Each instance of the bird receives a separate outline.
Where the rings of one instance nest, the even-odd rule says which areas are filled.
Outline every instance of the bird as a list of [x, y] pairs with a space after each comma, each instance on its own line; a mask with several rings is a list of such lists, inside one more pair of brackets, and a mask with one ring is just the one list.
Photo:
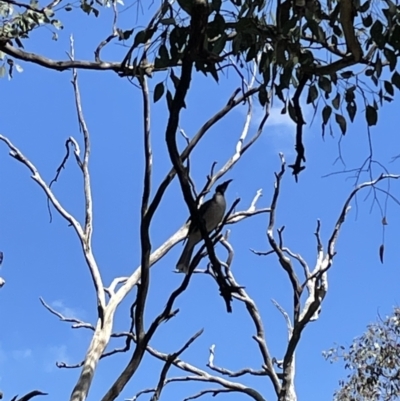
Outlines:
[[[199, 216], [203, 219], [207, 232], [210, 233], [222, 222], [226, 208], [225, 192], [229, 184], [232, 180], [230, 179], [217, 186], [213, 197], [200, 206], [199, 211]], [[200, 230], [196, 223], [192, 220], [189, 226], [187, 240], [185, 246], [176, 266], [177, 270], [181, 272], [188, 273], [190, 262], [193, 252], [195, 246], [200, 242], [202, 238]]]

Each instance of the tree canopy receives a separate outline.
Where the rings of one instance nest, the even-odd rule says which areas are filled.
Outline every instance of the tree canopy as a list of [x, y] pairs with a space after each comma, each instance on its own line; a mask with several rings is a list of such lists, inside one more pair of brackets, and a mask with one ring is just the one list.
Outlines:
[[[101, 363], [120, 353], [126, 357], [99, 392], [103, 401], [118, 399], [129, 387], [149, 356], [160, 364], [150, 387], [135, 391], [134, 399], [150, 393], [152, 401], [157, 401], [172, 383], [206, 383], [206, 389], [197, 389], [184, 400], [230, 393], [261, 401], [274, 397], [280, 401], [297, 401], [296, 368], [298, 349], [307, 327], [320, 318], [328, 291], [328, 285], [339, 238], [351, 206], [363, 191], [372, 194], [372, 204], [378, 207], [380, 229], [377, 259], [385, 260], [388, 201], [399, 203], [389, 183], [400, 178], [374, 157], [370, 128], [378, 124], [382, 106], [395, 99], [395, 90], [400, 88], [400, 75], [396, 68], [400, 47], [400, 6], [389, 0], [382, 1], [254, 0], [164, 0], [146, 3], [138, 1], [126, 5], [120, 0], [24, 2], [10, 0], [0, 1], [0, 75], [12, 79], [30, 69], [50, 70], [71, 76], [73, 98], [80, 134], [78, 139], [67, 131], [48, 139], [27, 137], [21, 145], [5, 132], [0, 138], [12, 159], [23, 166], [46, 197], [46, 215], [54, 225], [62, 223], [73, 231], [92, 286], [82, 284], [81, 268], [71, 266], [71, 273], [46, 271], [46, 277], [68, 282], [91, 309], [90, 318], [79, 318], [60, 302], [47, 303], [41, 296], [40, 303], [52, 315], [90, 333], [86, 350], [79, 353], [80, 362], [58, 361], [58, 368], [80, 370], [71, 387], [70, 401], [86, 401]], [[258, 362], [233, 370], [215, 364], [215, 345], [210, 346], [208, 363], [195, 365], [185, 360], [185, 352], [204, 334], [201, 328], [178, 345], [171, 333], [167, 352], [153, 345], [165, 322], [172, 328], [183, 312], [175, 305], [186, 296], [192, 300], [190, 307], [202, 309], [202, 292], [191, 293], [190, 284], [200, 276], [211, 280], [216, 297], [231, 317], [244, 310], [252, 328]], [[346, 162], [340, 147], [352, 134], [351, 125], [360, 114], [365, 122], [365, 135], [355, 138], [366, 143], [367, 154], [355, 145], [354, 163], [362, 162], [344, 173], [354, 174], [351, 188], [341, 181], [335, 192], [342, 197], [326, 223], [316, 218], [307, 228], [299, 222], [296, 234], [284, 229], [293, 219], [312, 219], [301, 190], [303, 171], [310, 162], [305, 132], [314, 120], [321, 124], [317, 135], [338, 135], [338, 161]], [[336, 394], [337, 400], [364, 399], [390, 399], [397, 394], [397, 366], [391, 353], [396, 347], [385, 336], [373, 343], [368, 333], [343, 357], [356, 371]], [[274, 258], [275, 274], [268, 270], [271, 290], [278, 273], [285, 276], [285, 301], [272, 299], [286, 326], [274, 347], [270, 347], [269, 323], [264, 310], [247, 289], [250, 274], [235, 269], [236, 249], [250, 239], [264, 250], [251, 248], [252, 256]], [[245, 156], [257, 147], [258, 151], [246, 173], [260, 180], [270, 173], [270, 186], [265, 207], [259, 205], [263, 190], [254, 190], [245, 206], [237, 194], [216, 232], [208, 233], [198, 208], [222, 177], [245, 165]], [[279, 154], [273, 163], [274, 173], [263, 171], [265, 158], [260, 138], [275, 109], [290, 119], [293, 132], [292, 155]], [[151, 268], [162, 260], [164, 266], [176, 266], [171, 250], [188, 236], [187, 216], [199, 226], [204, 241], [192, 260], [188, 273], [171, 279], [171, 268], [157, 276]], [[86, 98], [77, 79], [86, 73], [113, 73], [112, 92], [101, 101], [94, 94], [101, 80], [93, 79]], [[129, 131], [118, 121], [116, 110], [126, 110], [127, 95], [116, 96], [127, 87], [136, 92]], [[319, 204], [331, 206], [327, 188], [319, 183], [312, 194]], [[299, 232], [316, 240], [300, 252], [292, 250], [293, 242], [300, 241]], [[285, 193], [284, 181], [289, 169], [300, 186]], [[82, 184], [79, 190], [67, 180], [71, 161]], [[91, 132], [90, 123], [108, 117], [109, 123], [98, 135]], [[97, 230], [97, 218], [115, 218], [121, 226], [102, 223], [114, 229]], [[117, 247], [123, 242], [135, 259], [119, 261]], [[268, 379], [270, 391], [267, 396], [251, 379]], [[46, 126], [46, 108], [42, 102], [37, 112], [40, 127]], [[111, 205], [96, 215], [96, 199], [106, 198]], [[38, 107], [28, 85], [19, 96], [31, 99], [32, 107]], [[207, 93], [199, 100], [192, 95], [195, 86], [200, 84]], [[252, 222], [254, 229], [241, 228], [231, 239], [231, 228]], [[221, 125], [241, 107], [242, 113], [231, 125]], [[64, 138], [65, 152], [61, 157], [54, 144]], [[53, 85], [45, 80], [31, 84], [37, 90]], [[96, 160], [96, 145], [104, 139], [102, 157]], [[282, 200], [289, 211], [283, 219], [278, 213]], [[397, 320], [392, 316], [385, 324], [389, 334]], [[384, 151], [395, 157], [399, 150], [388, 144]], [[20, 398], [25, 400], [45, 393], [35, 390]], [[85, 117], [85, 97], [90, 104], [93, 116]], [[171, 201], [168, 191], [172, 186], [180, 194]], [[202, 111], [212, 104], [212, 116], [204, 117]], [[66, 119], [56, 125], [60, 131], [71, 123]], [[46, 144], [29, 154], [36, 140]], [[241, 265], [251, 265], [249, 257], [239, 256]], [[95, 308], [86, 297], [81, 294], [95, 294]], [[253, 277], [261, 294], [264, 283]], [[212, 131], [214, 140], [201, 148]], [[17, 180], [13, 177], [9, 189], [14, 192]], [[62, 240], [69, 254], [72, 242]], [[122, 340], [118, 347], [111, 348], [113, 340]], [[360, 240], [346, 237], [352, 242], [347, 251]], [[121, 185], [114, 195], [111, 185]], [[386, 351], [384, 357], [371, 349]], [[0, 277], [2, 291], [8, 287]], [[97, 235], [103, 237], [96, 249]], [[132, 230], [138, 235], [130, 242]], [[333, 348], [327, 356], [338, 355]], [[61, 99], [51, 99], [52, 107]], [[159, 283], [156, 294], [152, 283]], [[128, 202], [135, 197], [134, 208]], [[198, 315], [189, 316], [197, 323]], [[240, 312], [232, 307], [239, 303]]]

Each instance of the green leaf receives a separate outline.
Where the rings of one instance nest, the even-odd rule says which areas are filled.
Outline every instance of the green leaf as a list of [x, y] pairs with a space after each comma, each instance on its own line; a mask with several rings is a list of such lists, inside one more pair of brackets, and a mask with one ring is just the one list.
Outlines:
[[355, 100], [355, 92], [356, 86], [354, 85], [346, 89], [345, 94], [345, 100], [347, 103], [352, 102]]
[[384, 86], [385, 90], [389, 95], [394, 96], [394, 90], [393, 86], [390, 82], [385, 80], [384, 82]]
[[376, 108], [370, 105], [367, 105], [366, 110], [366, 120], [368, 124], [368, 126], [373, 126], [377, 124], [377, 120], [378, 116], [377, 117], [377, 112]]
[[162, 44], [159, 49], [159, 58], [158, 56], [155, 60], [154, 66], [155, 64], [155, 68], [164, 68], [169, 66], [169, 62], [170, 60], [168, 51], [165, 45], [163, 44]]
[[155, 104], [162, 96], [163, 96], [165, 88], [163, 82], [159, 82], [155, 87], [153, 95], [153, 100]]
[[389, 13], [393, 16], [395, 15], [397, 11], [397, 7], [396, 4], [395, 4], [390, 0], [385, 0], [386, 4], [388, 5], [388, 9]]
[[318, 86], [324, 91], [328, 94], [332, 92], [332, 83], [327, 77], [321, 76], [318, 80]]
[[372, 25], [373, 21], [371, 14], [369, 14], [365, 17], [362, 17], [362, 20], [364, 27], [368, 28], [369, 27]]
[[137, 33], [135, 37], [133, 47], [135, 48], [140, 44], [146, 43], [145, 42], [146, 38], [146, 34], [145, 30], [142, 30]]
[[357, 106], [355, 102], [349, 102], [346, 107], [346, 109], [347, 111], [351, 122], [353, 122], [357, 111]]
[[163, 25], [167, 25], [167, 26], [171, 25], [175, 26], [176, 24], [176, 23], [175, 19], [171, 17], [172, 18], [167, 18], [160, 20], [160, 23]]
[[313, 103], [318, 97], [318, 90], [316, 86], [316, 85], [313, 84], [309, 89], [307, 99], [307, 104]]
[[391, 26], [392, 24], [394, 14], [391, 13], [389, 8], [382, 8], [381, 10], [382, 12], [385, 16], [387, 20], [387, 25]]
[[214, 23], [214, 26], [218, 34], [223, 34], [225, 29], [226, 23], [224, 17], [219, 13], [218, 12], [215, 16], [213, 23]]
[[170, 75], [171, 79], [173, 82], [175, 89], [177, 88], [180, 82], [180, 80], [175, 74], [173, 70], [174, 69], [171, 69], [171, 73]]
[[388, 41], [391, 46], [396, 50], [400, 50], [400, 25], [396, 24], [396, 25], [391, 33]]
[[321, 89], [325, 91], [326, 94], [330, 94], [332, 90], [332, 84], [330, 80], [326, 77], [322, 76], [320, 76], [318, 81], [318, 85]]
[[395, 71], [392, 76], [391, 79], [392, 84], [396, 86], [397, 89], [400, 89], [400, 74], [396, 71]]
[[[269, 65], [268, 65], [263, 72], [263, 82], [266, 86], [268, 84], [271, 76], [271, 69]], [[278, 96], [279, 98], [279, 95]]]
[[285, 88], [285, 89], [289, 88], [293, 70], [294, 66], [293, 63], [289, 62], [284, 66], [283, 72], [280, 76], [280, 85], [282, 89]]
[[397, 58], [395, 52], [390, 49], [386, 48], [384, 50], [384, 54], [389, 64], [390, 71], [394, 71], [396, 67], [397, 62]]
[[347, 127], [347, 123], [346, 120], [341, 114], [335, 113], [335, 118], [336, 122], [339, 126], [341, 130], [343, 136], [344, 135], [345, 135]]
[[287, 35], [296, 25], [298, 21], [298, 16], [296, 15], [287, 21], [285, 23], [282, 28], [282, 35]]
[[226, 44], [227, 38], [227, 36], [224, 32], [214, 43], [212, 50], [213, 53], [219, 55], [224, 49]]
[[378, 19], [376, 19], [374, 23], [370, 29], [370, 33], [372, 38], [381, 49], [382, 45], [383, 43], [384, 45], [384, 38], [382, 33], [383, 31], [383, 26], [382, 22]]
[[331, 106], [327, 105], [323, 108], [322, 112], [323, 124], [326, 125], [330, 118], [332, 111], [332, 110]]
[[266, 104], [268, 100], [268, 94], [265, 86], [263, 85], [260, 89], [259, 93], [258, 94], [258, 98], [261, 105], [262, 106], [264, 107]]
[[128, 40], [133, 33], [134, 29], [130, 29], [132, 30], [128, 30], [122, 31], [123, 30], [118, 30], [119, 38], [119, 40]]
[[211, 4], [211, 8], [214, 12], [215, 11], [219, 12], [221, 8], [222, 4], [222, 0], [212, 0]]
[[192, 4], [192, 0], [177, 0], [177, 1], [179, 5], [184, 11], [190, 15], [191, 15]]
[[367, 12], [370, 6], [370, 1], [368, 0], [367, 1], [363, 3], [364, 4], [360, 6], [359, 11], [362, 13], [366, 12], [366, 10]]
[[332, 104], [335, 109], [338, 110], [340, 105], [340, 94], [338, 91], [335, 97], [332, 101]]
[[342, 31], [339, 26], [335, 25], [333, 27], [333, 31], [336, 36], [341, 37], [342, 37], [343, 34]]
[[256, 57], [258, 53], [258, 44], [255, 43], [251, 45], [246, 55], [246, 59], [245, 57], [246, 63], [247, 63], [256, 58]]
[[341, 75], [343, 79], [348, 79], [354, 76], [354, 73], [351, 71], [345, 71], [340, 74]]
[[380, 57], [378, 53], [377, 58], [375, 64], [375, 69], [377, 78], [379, 78], [381, 76], [382, 72], [382, 62]]

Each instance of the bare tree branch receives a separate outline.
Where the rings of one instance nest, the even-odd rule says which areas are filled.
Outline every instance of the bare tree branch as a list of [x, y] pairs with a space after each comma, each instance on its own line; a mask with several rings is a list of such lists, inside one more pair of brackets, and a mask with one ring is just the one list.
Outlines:
[[266, 376], [268, 375], [266, 371], [267, 370], [256, 370], [249, 368], [245, 368], [238, 371], [231, 371], [231, 370], [214, 365], [215, 349], [215, 344], [214, 344], [209, 349], [210, 353], [209, 358], [207, 365], [210, 369], [217, 372], [218, 373], [229, 376], [230, 377], [239, 377], [248, 374], [256, 376]]
[[159, 381], [155, 391], [150, 401], [158, 401], [160, 397], [162, 389], [164, 387], [167, 374], [174, 361], [203, 333], [203, 329], [201, 329], [188, 340], [181, 349], [176, 352], [172, 354], [168, 355], [167, 359], [160, 375]]
[[[263, 361], [263, 367], [270, 378], [274, 387], [276, 394], [279, 394], [281, 385], [278, 377], [274, 369], [272, 359], [267, 345], [266, 336], [261, 316], [255, 302], [247, 293], [244, 288], [240, 287], [236, 281], [230, 268], [225, 270], [228, 278], [232, 285], [239, 287], [238, 293], [233, 296], [244, 303], [249, 314], [255, 326], [256, 334], [253, 338], [258, 345]], [[224, 237], [221, 241], [222, 245], [228, 250], [228, 257], [226, 262], [226, 266], [230, 266], [232, 262], [234, 252], [232, 247]]]
[[276, 241], [274, 237], [275, 216], [278, 198], [280, 193], [280, 184], [285, 171], [285, 161], [283, 155], [280, 153], [281, 161], [281, 168], [280, 172], [276, 174], [275, 188], [271, 205], [271, 209], [269, 223], [267, 231], [267, 236], [270, 246], [277, 255], [282, 268], [287, 272], [292, 285], [294, 298], [293, 299], [294, 321], [297, 321], [300, 309], [300, 298], [302, 289], [290, 259], [285, 254], [281, 246]]

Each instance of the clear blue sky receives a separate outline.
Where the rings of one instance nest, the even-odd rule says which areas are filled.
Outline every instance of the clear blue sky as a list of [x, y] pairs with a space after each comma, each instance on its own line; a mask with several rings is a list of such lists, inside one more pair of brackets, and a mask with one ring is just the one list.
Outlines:
[[[74, 232], [54, 211], [51, 224], [43, 191], [31, 180], [26, 168], [8, 156], [8, 149], [2, 144], [0, 148], [1, 184], [0, 209], [0, 249], [5, 253], [1, 273], [7, 282], [0, 292], [0, 318], [2, 330], [0, 338], [0, 387], [6, 399], [36, 389], [48, 392], [51, 400], [68, 399], [79, 372], [56, 368], [55, 362], [79, 363], [84, 356], [92, 333], [83, 329], [73, 330], [43, 309], [39, 297], [63, 313], [95, 324], [96, 310], [94, 290]], [[400, 216], [393, 201], [388, 204], [385, 265], [379, 263], [378, 251], [382, 236], [380, 212], [363, 193], [349, 214], [337, 244], [337, 255], [329, 275], [329, 290], [318, 321], [307, 326], [298, 348], [296, 381], [299, 400], [317, 401], [329, 399], [345, 372], [340, 365], [331, 365], [323, 359], [322, 352], [337, 343], [347, 345], [380, 313], [385, 316], [398, 301], [399, 261], [398, 231]], [[91, 169], [94, 203], [94, 249], [105, 283], [110, 283], [113, 277], [129, 275], [139, 264], [139, 217], [143, 170], [141, 98], [139, 90], [113, 73], [81, 71], [79, 77], [83, 106], [92, 141]], [[70, 72], [49, 71], [34, 65], [21, 64], [25, 71], [1, 82], [1, 134], [8, 136], [39, 169], [46, 180], [51, 180], [64, 155], [66, 139], [72, 135], [81, 142], [75, 111]], [[174, 352], [201, 327], [206, 330], [182, 358], [206, 370], [209, 345], [216, 344], [216, 365], [235, 370], [245, 367], [260, 368], [261, 361], [256, 344], [252, 339], [253, 326], [242, 304], [233, 302], [234, 314], [227, 314], [214, 281], [195, 274], [188, 290], [175, 304], [181, 309], [179, 315], [161, 327], [150, 344], [164, 352]], [[286, 246], [303, 255], [312, 267], [316, 254], [314, 233], [317, 218], [321, 218], [323, 239], [327, 241], [342, 206], [354, 183], [347, 175], [321, 176], [343, 168], [341, 164], [333, 165], [338, 153], [339, 132], [322, 140], [319, 117], [305, 129], [307, 167], [296, 184], [288, 171], [284, 179], [277, 216], [277, 227], [284, 225]], [[273, 256], [267, 258], [254, 256], [248, 249], [268, 250], [266, 238], [267, 215], [259, 215], [232, 227], [231, 240], [236, 252], [232, 269], [237, 279], [257, 302], [263, 316], [269, 347], [278, 359], [282, 358], [287, 337], [285, 322], [270, 300], [275, 299], [290, 312], [292, 296], [287, 278]], [[239, 209], [246, 209], [259, 188], [264, 190], [258, 207], [267, 207], [271, 200], [275, 172], [280, 168], [278, 152], [283, 151], [289, 163], [293, 161], [293, 124], [278, 112], [282, 105], [277, 103], [261, 138], [226, 177], [234, 179], [227, 193], [229, 203], [240, 197]], [[98, 19], [75, 12], [64, 17], [65, 29], [59, 33], [59, 42], [51, 42], [51, 31], [44, 29], [33, 33], [25, 45], [27, 51], [36, 51], [49, 57], [65, 59], [71, 33], [75, 35], [76, 59], [91, 59], [96, 45], [109, 33], [111, 10], [105, 8]], [[201, 188], [214, 160], [222, 165], [233, 152], [244, 122], [244, 106], [234, 111], [210, 131], [192, 156], [191, 164], [196, 185]], [[200, 74], [196, 74], [180, 125], [190, 137], [219, 108], [223, 106], [239, 82], [232, 71], [218, 84]], [[378, 126], [372, 129], [375, 157], [395, 173], [400, 171], [399, 161], [390, 164], [391, 157], [400, 153], [399, 137], [395, 128], [400, 122], [397, 101], [380, 110]], [[181, 277], [172, 272], [182, 249], [180, 243], [151, 270], [151, 285], [146, 319], [147, 324], [163, 307], [170, 292], [180, 283]], [[189, 213], [175, 180], [168, 190], [152, 224], [152, 242], [155, 249], [184, 223]], [[66, 208], [78, 218], [83, 217], [82, 179], [71, 158], [53, 190]], [[154, 155], [154, 189], [170, 169], [164, 138], [167, 115], [163, 98], [152, 110], [152, 135]], [[360, 104], [359, 115], [342, 142], [342, 151], [348, 168], [359, 167], [369, 152], [362, 108]], [[88, 400], [99, 400], [124, 367], [129, 355], [119, 355], [101, 361]], [[121, 395], [121, 399], [131, 397], [140, 389], [157, 385], [161, 365], [147, 355], [137, 374]], [[186, 383], [166, 386], [164, 399], [179, 400], [205, 386]], [[275, 399], [268, 378], [245, 378], [237, 379], [254, 386], [269, 399]], [[133, 299], [132, 293], [116, 315], [115, 330], [121, 331], [129, 328], [128, 308]], [[125, 49], [111, 44], [104, 53], [104, 58], [121, 61]], [[121, 15], [121, 27], [128, 30], [135, 22], [134, 7]], [[225, 399], [242, 400], [244, 395], [227, 395]], [[152, 87], [166, 76], [159, 74], [151, 82]], [[391, 192], [398, 194], [398, 184], [392, 183]], [[124, 345], [113, 340], [109, 348]], [[309, 123], [312, 116], [310, 109], [306, 116]], [[182, 374], [171, 368], [170, 375]]]

